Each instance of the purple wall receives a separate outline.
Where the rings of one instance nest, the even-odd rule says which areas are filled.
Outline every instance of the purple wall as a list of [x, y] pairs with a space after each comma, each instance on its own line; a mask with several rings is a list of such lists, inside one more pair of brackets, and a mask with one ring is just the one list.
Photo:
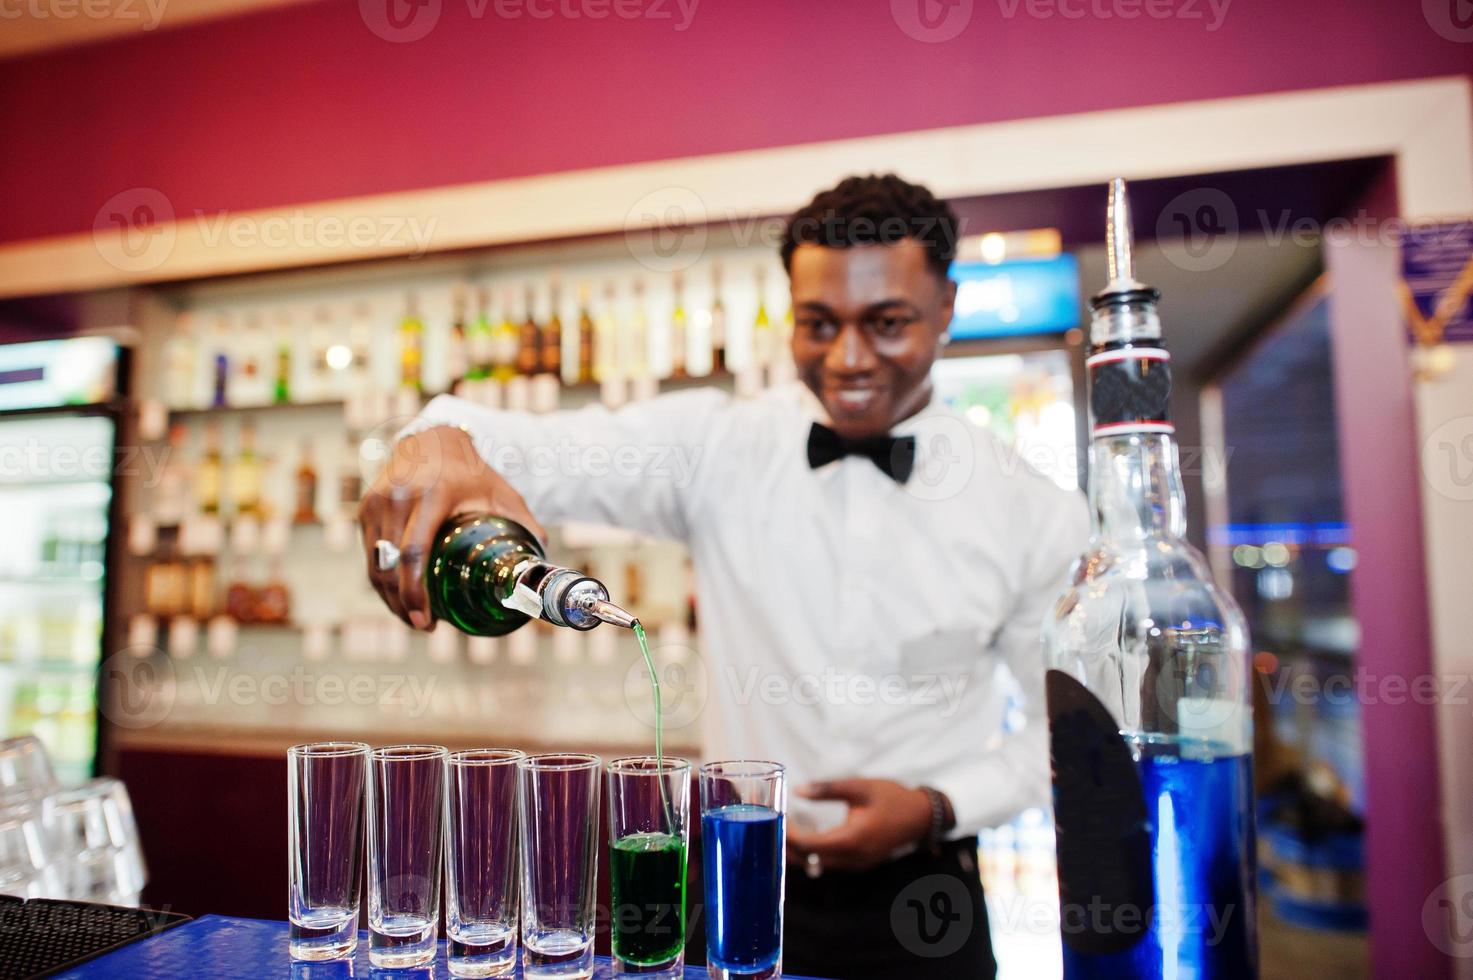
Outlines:
[[[1330, 309], [1336, 406], [1345, 507], [1359, 559], [1351, 578], [1352, 607], [1362, 633], [1355, 668], [1379, 684], [1383, 678], [1401, 678], [1407, 683], [1433, 673], [1424, 558], [1416, 439], [1406, 337], [1395, 288], [1400, 269], [1397, 249], [1326, 243], [1326, 263], [1333, 280]], [[1367, 795], [1367, 893], [1371, 916], [1373, 977], [1448, 977], [1449, 963], [1430, 943], [1422, 922], [1423, 903], [1445, 878], [1434, 707], [1408, 698], [1370, 697], [1361, 703]]]
[[[177, 211], [255, 208], [594, 166], [924, 128], [1311, 87], [1473, 72], [1473, 46], [1444, 39], [1416, 1], [1386, 0], [1348, 4], [1330, 0], [948, 0], [703, 0], [684, 31], [678, 0], [617, 0], [621, 7], [669, 15], [667, 19], [533, 19], [526, 8], [590, 10], [615, 0], [427, 0], [417, 9], [400, 0], [326, 1], [0, 63], [0, 127], [6, 178], [0, 182], [0, 242], [90, 229], [101, 204], [118, 191], [141, 186], [163, 190]], [[419, 41], [390, 44], [368, 28], [364, 17], [382, 19], [388, 1], [400, 10], [441, 11], [435, 27]], [[956, 38], [935, 44], [918, 41], [917, 11], [968, 18]], [[1148, 7], [1184, 16], [1070, 17], [1094, 9], [1142, 11]]]

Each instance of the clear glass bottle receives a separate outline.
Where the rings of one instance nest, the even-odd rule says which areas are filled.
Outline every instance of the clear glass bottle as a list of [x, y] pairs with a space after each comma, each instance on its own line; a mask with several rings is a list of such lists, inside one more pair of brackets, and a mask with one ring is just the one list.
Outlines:
[[1250, 978], [1257, 975], [1251, 757], [1251, 695], [1248, 635], [1240, 609], [1211, 580], [1205, 558], [1188, 543], [1178, 451], [1169, 417], [1170, 359], [1162, 344], [1157, 291], [1134, 280], [1124, 182], [1110, 187], [1109, 285], [1094, 298], [1088, 361], [1092, 432], [1089, 485], [1093, 524], [1091, 542], [1044, 628], [1065, 978], [1128, 977]]

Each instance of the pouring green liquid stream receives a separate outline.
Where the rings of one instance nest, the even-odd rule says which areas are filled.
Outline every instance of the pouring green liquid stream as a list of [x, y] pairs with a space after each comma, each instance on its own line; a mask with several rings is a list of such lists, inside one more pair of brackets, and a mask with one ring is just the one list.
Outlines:
[[[658, 674], [650, 652], [646, 633], [640, 621], [635, 619], [631, 627], [639, 644], [642, 656], [649, 675], [654, 707], [655, 749], [657, 764], [657, 771], [663, 773], [664, 769], [662, 735], [663, 722], [662, 715], [662, 698]], [[677, 830], [671, 809], [663, 778], [658, 780], [668, 833], [674, 835]]]

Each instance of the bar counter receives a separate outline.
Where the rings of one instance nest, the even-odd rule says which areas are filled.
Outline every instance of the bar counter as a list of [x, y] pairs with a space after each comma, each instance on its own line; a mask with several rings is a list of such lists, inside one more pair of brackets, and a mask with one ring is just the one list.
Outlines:
[[[344, 980], [371, 976], [409, 980], [449, 977], [445, 941], [441, 939], [434, 964], [414, 969], [379, 969], [369, 964], [367, 932], [362, 932], [354, 958], [321, 962], [292, 961], [288, 953], [288, 928], [286, 922], [207, 915], [117, 950], [57, 975], [65, 980], [97, 980], [126, 977], [136, 980], [173, 980], [189, 976], [208, 977], [214, 980], [261, 980], [278, 977], [294, 980]], [[599, 956], [593, 976], [601, 979], [614, 976], [608, 958]], [[707, 977], [705, 966], [686, 966], [686, 980]], [[521, 977], [520, 967], [514, 975]]]

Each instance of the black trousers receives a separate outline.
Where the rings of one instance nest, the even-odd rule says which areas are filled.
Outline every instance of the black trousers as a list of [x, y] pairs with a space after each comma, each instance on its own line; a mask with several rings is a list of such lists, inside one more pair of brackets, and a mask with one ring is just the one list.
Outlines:
[[851, 980], [989, 980], [996, 974], [978, 865], [976, 837], [944, 844], [938, 856], [922, 850], [865, 872], [826, 872], [817, 879], [809, 878], [797, 862], [789, 862], [786, 888], [783, 965], [784, 974]]

